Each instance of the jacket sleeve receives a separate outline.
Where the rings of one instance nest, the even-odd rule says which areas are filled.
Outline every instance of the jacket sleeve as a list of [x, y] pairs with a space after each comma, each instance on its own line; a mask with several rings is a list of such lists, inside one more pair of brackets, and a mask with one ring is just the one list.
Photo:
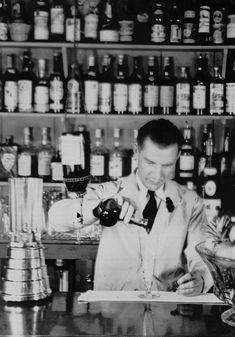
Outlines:
[[[204, 285], [203, 292], [207, 292], [213, 285], [213, 280], [210, 272], [207, 266], [197, 252], [195, 246], [201, 242], [205, 241], [207, 234], [207, 220], [204, 208], [203, 200], [193, 191], [193, 195], [188, 198], [192, 201], [186, 203], [188, 208], [187, 213], [189, 214], [188, 223], [188, 232], [186, 246], [185, 250], [185, 254], [187, 261], [187, 265], [189, 272], [193, 273], [196, 272], [201, 274], [204, 281]], [[184, 197], [187, 198], [187, 193]]]

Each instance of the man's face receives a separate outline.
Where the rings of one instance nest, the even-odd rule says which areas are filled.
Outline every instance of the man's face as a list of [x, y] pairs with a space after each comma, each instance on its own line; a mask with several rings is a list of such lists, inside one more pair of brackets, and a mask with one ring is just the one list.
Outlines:
[[144, 141], [142, 148], [137, 148], [138, 167], [137, 171], [140, 178], [142, 182], [148, 190], [155, 191], [161, 186], [168, 180], [174, 178], [175, 172], [175, 167], [177, 159], [179, 155], [179, 149], [177, 143], [166, 147], [161, 147], [157, 144], [152, 141], [148, 136]]

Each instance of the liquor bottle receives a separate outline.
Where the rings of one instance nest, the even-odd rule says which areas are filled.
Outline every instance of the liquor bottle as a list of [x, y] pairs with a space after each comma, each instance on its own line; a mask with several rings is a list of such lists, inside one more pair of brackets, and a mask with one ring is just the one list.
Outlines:
[[198, 14], [198, 25], [197, 38], [197, 42], [201, 44], [207, 44], [211, 43], [212, 39], [211, 20], [212, 8], [209, 0], [201, 0], [199, 5]]
[[210, 125], [208, 128], [208, 135], [206, 143], [206, 167], [210, 167], [209, 168], [216, 166], [215, 149], [215, 143], [214, 130], [213, 125]]
[[53, 41], [64, 41], [65, 39], [65, 5], [63, 1], [64, 0], [52, 0], [51, 6], [50, 9], [50, 39]]
[[171, 61], [170, 57], [164, 57], [163, 65], [164, 64], [163, 76], [160, 82], [160, 112], [165, 115], [172, 114], [173, 114], [174, 103], [175, 87], [175, 81], [173, 75], [172, 77], [171, 65]]
[[136, 169], [138, 165], [138, 158], [137, 158], [135, 149], [137, 145], [137, 141], [138, 131], [139, 130], [135, 129], [133, 131], [133, 148], [131, 152], [131, 172], [134, 172]]
[[68, 77], [66, 81], [66, 98], [65, 109], [67, 113], [77, 114], [81, 113], [81, 82], [79, 77], [79, 73], [77, 64], [73, 63], [69, 66]]
[[15, 54], [9, 54], [11, 55], [7, 55], [7, 68], [5, 73], [3, 77], [3, 81], [4, 89], [3, 88], [4, 96], [4, 110], [8, 112], [13, 112], [17, 111], [18, 105], [18, 72], [15, 68]]
[[119, 38], [120, 42], [127, 42], [129, 43], [133, 41], [134, 37], [134, 10], [131, 6], [131, 4], [129, 0], [119, 0], [117, 4], [118, 11], [119, 17], [118, 15], [119, 33]]
[[18, 145], [14, 143], [14, 137], [10, 135], [5, 138], [5, 143], [1, 144], [0, 147], [0, 180], [8, 180], [8, 178], [12, 177], [16, 177], [18, 173], [17, 162], [18, 149]]
[[37, 156], [36, 149], [33, 144], [33, 128], [31, 127], [25, 127], [24, 130], [24, 143], [22, 147], [20, 147], [18, 157], [18, 175], [21, 177], [37, 177]]
[[219, 67], [214, 67], [214, 75], [210, 82], [209, 99], [209, 112], [211, 115], [216, 114], [220, 115], [224, 113], [224, 98], [225, 94], [224, 85], [224, 81], [219, 71]]
[[182, 40], [182, 19], [179, 6], [178, 5], [176, 1], [174, 1], [170, 12], [169, 27], [170, 25], [169, 42], [172, 44], [180, 44]]
[[126, 73], [126, 68], [124, 60], [124, 55], [118, 55], [117, 74], [115, 80], [114, 78], [113, 91], [113, 107], [114, 113], [119, 114], [123, 114], [127, 112], [128, 100], [128, 87]]
[[84, 39], [87, 41], [94, 42], [98, 40], [98, 21], [99, 23], [98, 8], [97, 8], [94, 3], [93, 6], [90, 2], [90, 4], [89, 10], [84, 17]]
[[197, 69], [196, 74], [193, 81], [193, 92], [192, 103], [193, 113], [197, 115], [203, 115], [207, 114], [208, 108], [209, 86], [209, 80], [205, 75], [204, 64], [204, 60], [201, 54], [200, 54], [197, 60]]
[[212, 10], [212, 40], [214, 44], [222, 44], [225, 42], [226, 28], [226, 18], [227, 14], [226, 10], [226, 6], [223, 1], [219, 0], [215, 0], [214, 3]]
[[231, 172], [231, 164], [230, 141], [230, 129], [227, 127], [226, 126], [224, 133], [224, 139], [223, 150], [221, 154], [220, 155], [220, 168], [219, 172], [222, 178], [223, 177], [229, 177]]
[[54, 154], [54, 155], [51, 160], [51, 178], [52, 182], [62, 182], [63, 180], [63, 169], [61, 159], [60, 151], [58, 149]]
[[187, 2], [185, 9], [184, 7], [183, 22], [183, 39], [182, 39], [184, 44], [195, 44], [196, 42], [197, 33], [196, 16], [196, 10], [194, 1], [190, 1], [192, 2]]
[[64, 112], [64, 79], [62, 63], [62, 58], [61, 53], [54, 53], [53, 58], [53, 71], [50, 76], [49, 79], [49, 103], [50, 111], [54, 113], [60, 113]]
[[112, 63], [111, 59], [108, 54], [103, 56], [102, 67], [102, 71], [99, 78], [99, 87], [98, 96], [99, 112], [103, 114], [111, 114], [112, 110], [112, 87], [114, 79], [113, 78], [112, 69], [110, 64]]
[[34, 29], [33, 27], [34, 35], [34, 40], [37, 41], [48, 41], [49, 39], [49, 15], [50, 11], [49, 6], [49, 1], [47, 0], [36, 0], [35, 4], [34, 13]]
[[198, 158], [198, 167], [197, 171], [198, 179], [202, 179], [200, 178], [203, 177], [204, 173], [204, 169], [206, 165], [207, 155], [206, 156], [206, 151], [208, 136], [208, 128], [207, 124], [204, 124], [203, 127], [203, 131], [201, 141], [201, 151]]
[[98, 91], [99, 87], [98, 74], [95, 63], [95, 56], [91, 53], [88, 58], [88, 68], [87, 73], [84, 77], [84, 104], [85, 112], [89, 114], [98, 113]]
[[19, 73], [18, 82], [18, 102], [19, 112], [31, 112], [33, 111], [34, 101], [34, 89], [36, 80], [36, 76], [33, 71], [33, 63], [31, 59], [31, 53], [27, 51], [28, 52], [24, 52], [23, 61], [23, 68], [21, 73]]
[[134, 62], [133, 71], [131, 75], [128, 80], [128, 112], [134, 115], [134, 114], [138, 114], [142, 112], [142, 97], [143, 93], [142, 86], [142, 76], [140, 66], [141, 58], [139, 57], [134, 57]]
[[47, 60], [45, 59], [38, 59], [38, 77], [36, 81], [34, 95], [34, 111], [37, 113], [48, 113], [49, 111], [49, 83], [47, 75]]
[[191, 91], [192, 87], [191, 78], [189, 72], [189, 68], [187, 67], [180, 67], [180, 75], [178, 79], [176, 81], [176, 113], [179, 115], [183, 114], [187, 115], [190, 114], [191, 108]]
[[81, 32], [82, 20], [81, 15], [78, 9], [78, 7], [77, 5], [73, 5], [71, 6], [70, 7], [69, 14], [66, 19], [65, 24], [65, 32], [66, 30], [65, 37], [66, 37], [65, 40], [69, 42], [77, 42], [81, 40]]
[[157, 112], [158, 107], [159, 103], [159, 81], [157, 80], [155, 68], [155, 58], [152, 56], [148, 56], [148, 72], [144, 82], [144, 93], [143, 106], [143, 110], [145, 114], [156, 114]]
[[123, 150], [120, 145], [120, 134], [121, 130], [119, 128], [115, 128], [113, 136], [114, 140], [112, 149], [110, 150], [109, 159], [109, 172], [108, 174], [111, 180], [116, 180], [121, 177], [125, 175], [125, 171], [124, 164], [125, 155]]
[[228, 67], [226, 72], [225, 87], [225, 110], [226, 114], [233, 115], [235, 115], [235, 97], [234, 93], [235, 87], [235, 57], [231, 63], [232, 64], [228, 64]]
[[143, 1], [139, 1], [138, 4], [133, 12], [135, 13], [134, 28], [134, 41], [137, 43], [141, 43], [146, 44], [150, 42], [151, 28], [151, 22], [148, 3], [147, 3]]
[[114, 3], [116, 3], [112, 0], [105, 0], [103, 3], [103, 7], [100, 12], [101, 12], [101, 14], [99, 20], [99, 28], [98, 26], [99, 32], [99, 38], [100, 42], [118, 42], [119, 40], [119, 27], [117, 19], [117, 15], [115, 13]]
[[13, 2], [12, 3], [12, 13], [11, 22], [14, 23], [23, 23], [27, 24], [28, 22], [28, 17], [26, 9], [26, 5], [25, 1], [21, 0], [17, 0]]
[[38, 176], [42, 178], [45, 182], [51, 181], [51, 162], [53, 155], [54, 157], [55, 150], [51, 143], [50, 128], [46, 127], [42, 127], [42, 139], [41, 144], [38, 150], [37, 156], [38, 160], [38, 166], [37, 170]]
[[11, 4], [10, 0], [1, 0], [0, 3], [0, 41], [7, 41], [9, 38], [9, 33], [8, 24], [11, 18]]
[[160, 43], [166, 43], [167, 39], [167, 31], [166, 14], [164, 10], [163, 3], [160, 1], [156, 1], [155, 4], [151, 20], [151, 42], [159, 44]]
[[98, 182], [98, 183], [102, 182], [107, 181], [108, 177], [109, 154], [109, 151], [104, 147], [103, 142], [103, 130], [98, 128], [96, 129], [95, 130], [95, 142], [94, 146], [91, 150], [90, 163], [92, 179], [92, 182]]

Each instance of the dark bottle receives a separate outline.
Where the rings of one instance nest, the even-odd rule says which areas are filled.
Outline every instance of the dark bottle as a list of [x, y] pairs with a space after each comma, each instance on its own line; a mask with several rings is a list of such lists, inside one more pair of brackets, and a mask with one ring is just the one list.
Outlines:
[[33, 14], [34, 16], [34, 23], [33, 32], [34, 40], [37, 41], [48, 41], [50, 36], [49, 31], [49, 19], [50, 15], [49, 1], [47, 0], [36, 0]]
[[34, 95], [34, 111], [37, 113], [48, 113], [49, 111], [49, 81], [47, 75], [47, 60], [45, 59], [38, 59], [38, 77], [36, 81]]
[[234, 93], [235, 87], [235, 59], [233, 59], [232, 63], [230, 60], [230, 64], [228, 63], [226, 74], [225, 83], [225, 110], [226, 114], [233, 115], [235, 115], [235, 97]]
[[44, 180], [43, 181], [47, 182], [51, 181], [51, 162], [53, 155], [54, 157], [55, 150], [53, 146], [51, 145], [51, 141], [50, 128], [44, 127], [42, 129], [42, 136], [41, 145], [39, 146], [37, 155], [38, 161], [38, 168], [37, 172], [39, 177], [40, 177]]
[[205, 60], [202, 56], [201, 54], [200, 54], [197, 60], [197, 69], [196, 74], [193, 80], [193, 92], [192, 103], [193, 113], [197, 115], [206, 115], [208, 111], [208, 107], [209, 87], [209, 79], [207, 75], [206, 77], [205, 70]]
[[173, 4], [170, 12], [169, 25], [170, 32], [169, 33], [169, 42], [172, 44], [180, 44], [182, 41], [182, 21], [181, 12], [178, 4], [176, 3], [178, 2], [173, 2]]
[[86, 74], [84, 77], [84, 104], [85, 112], [89, 114], [98, 113], [98, 92], [99, 88], [98, 73], [95, 62], [95, 57], [92, 53], [88, 58], [88, 69]]
[[116, 78], [114, 79], [113, 90], [113, 107], [114, 113], [119, 114], [123, 114], [127, 112], [128, 100], [128, 88], [127, 79], [126, 72], [127, 74], [126, 66], [124, 60], [124, 55], [118, 55], [118, 59], [117, 72]]
[[187, 67], [180, 67], [180, 75], [178, 79], [176, 81], [176, 95], [175, 93], [176, 99], [176, 113], [179, 115], [183, 114], [187, 115], [190, 114], [191, 110], [191, 97], [192, 85], [191, 78], [189, 72], [189, 68]]
[[28, 18], [27, 12], [26, 9], [26, 5], [25, 1], [21, 0], [16, 0], [16, 1], [12, 3], [12, 12], [11, 21], [14, 23], [25, 23], [27, 24], [29, 19]]
[[129, 0], [118, 0], [117, 4], [118, 12], [119, 35], [119, 37], [120, 42], [127, 42], [129, 43], [133, 41], [134, 37], [134, 8], [132, 8], [131, 3]]
[[141, 43], [146, 44], [150, 42], [151, 27], [150, 20], [150, 16], [148, 3], [144, 2], [145, 1], [141, 1], [139, 2], [135, 12], [134, 29], [134, 39], [135, 43]]
[[226, 5], [223, 0], [215, 0], [212, 9], [212, 42], [215, 44], [222, 44], [225, 42], [226, 34], [226, 15], [227, 17]]
[[117, 13], [115, 13], [115, 9], [114, 4], [115, 6], [115, 1], [111, 0], [105, 0], [102, 7], [100, 11], [99, 25], [98, 30], [99, 28], [99, 38], [100, 42], [118, 42], [119, 40], [119, 27], [117, 19]]
[[160, 113], [164, 114], [165, 115], [173, 114], [174, 105], [175, 89], [175, 80], [172, 74], [171, 60], [170, 57], [164, 57], [163, 77], [161, 78], [160, 85]]
[[79, 75], [79, 71], [78, 66], [76, 63], [72, 63], [69, 67], [68, 77], [66, 81], [66, 98], [65, 109], [67, 113], [77, 114], [81, 113], [81, 81]]
[[159, 44], [164, 43], [166, 43], [167, 39], [167, 31], [166, 14], [164, 10], [163, 4], [161, 1], [157, 1], [156, 0], [151, 19], [151, 42]]
[[18, 82], [18, 104], [19, 112], [31, 112], [33, 111], [34, 101], [34, 90], [36, 81], [36, 77], [33, 71], [33, 63], [31, 59], [31, 53], [27, 51], [28, 52], [24, 52], [23, 61], [23, 68], [21, 73], [19, 73]]
[[187, 123], [187, 126], [183, 129], [183, 133], [184, 141], [181, 148], [179, 160], [179, 178], [181, 183], [185, 185], [186, 185], [188, 181], [193, 181], [194, 177], [195, 167], [195, 154], [192, 143], [192, 128], [190, 128]]
[[37, 177], [37, 153], [36, 149], [33, 144], [33, 131], [32, 127], [25, 127], [24, 130], [24, 143], [22, 147], [20, 147], [18, 157], [18, 175], [21, 177]]
[[155, 58], [152, 56], [148, 56], [148, 72], [146, 78], [145, 76], [144, 85], [144, 91], [143, 108], [143, 112], [146, 114], [156, 114], [157, 112], [158, 107], [159, 103], [159, 80], [157, 79], [155, 65]]
[[197, 38], [197, 42], [200, 44], [210, 44], [212, 40], [212, 31], [211, 27], [212, 17], [211, 19], [212, 10], [210, 0], [201, 0], [199, 5], [198, 12], [198, 25]]
[[103, 56], [102, 67], [102, 71], [99, 78], [99, 93], [98, 91], [99, 112], [103, 114], [110, 114], [112, 111], [112, 97], [113, 81], [114, 81], [111, 64], [112, 61], [109, 55], [105, 55]]
[[99, 18], [98, 14], [99, 12], [97, 6], [94, 5], [96, 4], [89, 4], [89, 9], [85, 16], [84, 17], [84, 39], [85, 41], [96, 42], [98, 39], [98, 26]]
[[50, 9], [50, 39], [53, 41], [64, 41], [65, 39], [65, 5], [63, 0], [52, 0], [52, 1]]
[[206, 167], [212, 168], [210, 167], [215, 167], [217, 166], [216, 163], [215, 146], [215, 142], [214, 131], [213, 125], [210, 125], [208, 128], [208, 135], [206, 143]]
[[60, 113], [64, 112], [64, 79], [62, 63], [62, 57], [61, 53], [54, 53], [53, 58], [53, 71], [50, 76], [49, 79], [49, 102], [50, 111], [53, 113]]
[[210, 82], [209, 99], [209, 112], [211, 115], [216, 114], [220, 115], [224, 113], [224, 100], [225, 94], [224, 85], [224, 81], [219, 71], [219, 67], [214, 67], [214, 75]]
[[201, 151], [198, 157], [198, 166], [197, 171], [198, 179], [202, 179], [200, 178], [203, 177], [204, 173], [204, 169], [206, 165], [207, 155], [206, 156], [206, 151], [208, 136], [208, 128], [207, 124], [204, 124], [203, 127], [203, 132], [201, 140]]
[[91, 148], [90, 164], [91, 170], [92, 182], [99, 182], [97, 183], [103, 182], [108, 180], [108, 171], [109, 155], [109, 151], [104, 147], [103, 142], [103, 130], [98, 128], [96, 129], [95, 130], [95, 143], [92, 149]]
[[184, 44], [195, 44], [196, 42], [197, 31], [196, 18], [196, 10], [195, 5], [193, 1], [190, 1], [189, 3], [188, 1], [184, 9], [183, 20], [183, 39], [182, 39]]
[[9, 38], [9, 34], [8, 25], [10, 21], [11, 17], [11, 1], [9, 0], [1, 0], [0, 3], [0, 41], [7, 41]]
[[143, 79], [141, 71], [142, 71], [141, 65], [142, 65], [141, 61], [142, 61], [140, 57], [134, 57], [134, 60], [133, 71], [128, 81], [128, 112], [131, 114], [138, 114], [142, 112], [142, 98], [143, 92], [142, 88], [143, 84]]
[[60, 152], [59, 150], [55, 152], [54, 155], [51, 160], [51, 178], [52, 182], [62, 182], [63, 180], [63, 171], [61, 159]]
[[18, 145], [14, 143], [14, 139], [13, 136], [7, 136], [4, 143], [0, 145], [0, 180], [8, 180], [8, 178], [12, 177], [16, 177], [18, 173], [17, 162], [18, 149]]
[[3, 88], [4, 96], [4, 110], [8, 112], [13, 112], [17, 111], [18, 105], [18, 72], [15, 68], [15, 54], [9, 54], [11, 55], [7, 55], [7, 68], [5, 73], [3, 77], [4, 89]]
[[219, 172], [222, 177], [229, 177], [231, 172], [230, 173], [231, 169], [230, 167], [231, 165], [231, 160], [230, 155], [231, 157], [230, 148], [230, 131], [228, 127], [226, 127], [225, 130], [224, 135], [224, 139], [223, 150], [221, 154], [220, 155], [220, 165]]

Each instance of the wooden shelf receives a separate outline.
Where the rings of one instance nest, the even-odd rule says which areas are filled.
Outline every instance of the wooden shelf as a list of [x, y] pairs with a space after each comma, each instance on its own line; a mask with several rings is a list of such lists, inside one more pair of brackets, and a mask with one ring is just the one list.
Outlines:
[[[50, 188], [65, 188], [65, 186], [63, 182], [44, 182], [43, 185], [43, 187]], [[0, 181], [0, 187], [7, 186], [8, 186], [8, 181]]]

